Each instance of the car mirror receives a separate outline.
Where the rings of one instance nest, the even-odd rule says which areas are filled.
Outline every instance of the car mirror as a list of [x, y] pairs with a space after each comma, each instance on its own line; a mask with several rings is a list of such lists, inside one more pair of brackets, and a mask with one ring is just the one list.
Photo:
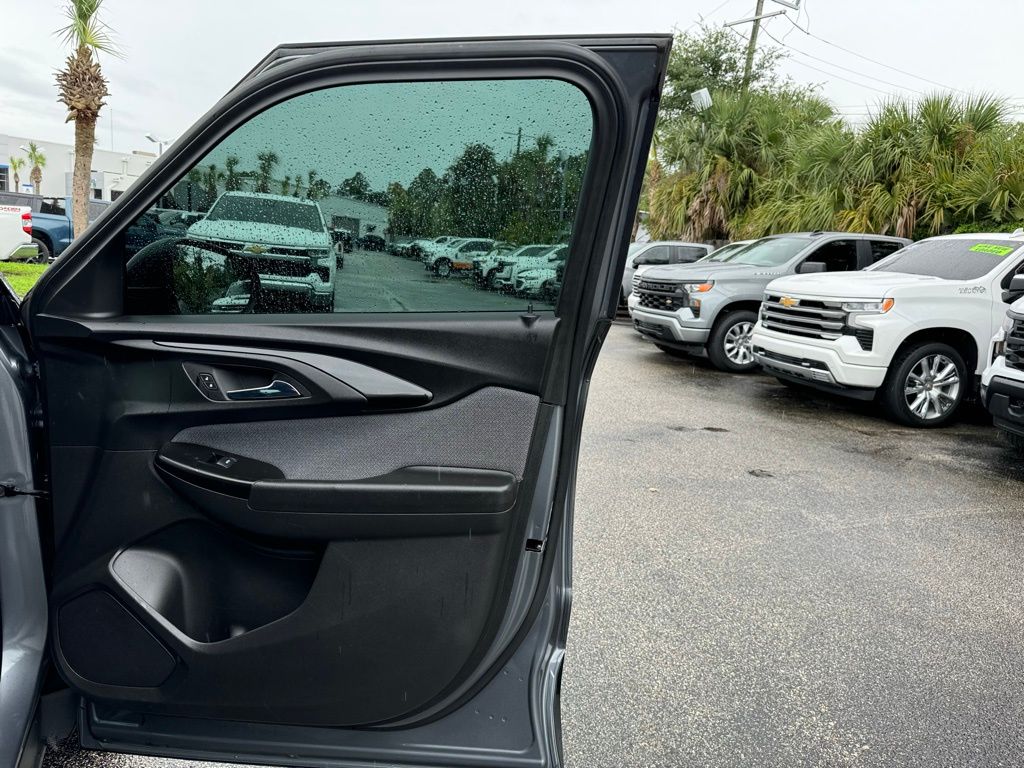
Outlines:
[[1003, 303], [1011, 304], [1024, 296], [1024, 274], [1013, 275], [1008, 289], [1003, 291], [1002, 298]]
[[823, 273], [827, 271], [827, 265], [822, 262], [807, 261], [803, 263], [798, 267], [797, 272], [801, 274], [816, 273]]

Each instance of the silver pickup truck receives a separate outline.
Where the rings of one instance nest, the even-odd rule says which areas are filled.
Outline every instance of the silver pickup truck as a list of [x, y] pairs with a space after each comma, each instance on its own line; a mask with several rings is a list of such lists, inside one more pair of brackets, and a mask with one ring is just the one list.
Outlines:
[[901, 238], [865, 234], [818, 231], [770, 236], [755, 242], [724, 261], [716, 261], [714, 254], [695, 263], [651, 268], [643, 274], [628, 300], [628, 307], [636, 330], [653, 340], [658, 348], [670, 354], [686, 353], [706, 355], [714, 366], [722, 370], [742, 373], [757, 367], [749, 341], [766, 286], [776, 278], [797, 273], [851, 271], [862, 269], [907, 245], [911, 241]]

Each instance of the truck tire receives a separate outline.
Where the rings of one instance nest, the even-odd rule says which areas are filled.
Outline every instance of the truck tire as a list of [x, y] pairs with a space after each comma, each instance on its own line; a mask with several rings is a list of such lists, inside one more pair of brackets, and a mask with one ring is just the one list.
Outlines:
[[968, 389], [966, 365], [960, 353], [950, 345], [938, 341], [914, 345], [899, 353], [890, 365], [888, 374], [879, 392], [879, 401], [889, 417], [905, 425], [921, 428], [932, 428], [944, 425], [954, 417]]
[[446, 278], [450, 277], [452, 270], [452, 261], [446, 258], [441, 258], [434, 264], [434, 272], [437, 276]]
[[743, 373], [751, 371], [757, 367], [750, 344], [750, 336], [757, 319], [756, 313], [749, 310], [733, 310], [725, 313], [716, 321], [710, 334], [707, 349], [708, 358], [717, 369], [728, 372]]
[[51, 250], [46, 242], [38, 238], [33, 237], [32, 242], [36, 244], [38, 248], [38, 254], [36, 258], [32, 260], [32, 263], [47, 264], [50, 260], [52, 254]]
[[498, 287], [496, 283], [500, 270], [494, 267], [493, 269], [489, 270], [485, 279], [485, 284], [488, 290], [497, 290]]

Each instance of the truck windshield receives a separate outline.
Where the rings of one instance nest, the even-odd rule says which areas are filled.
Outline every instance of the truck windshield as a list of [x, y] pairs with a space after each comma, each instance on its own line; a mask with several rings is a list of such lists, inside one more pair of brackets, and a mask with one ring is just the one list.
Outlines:
[[1003, 240], [964, 238], [927, 240], [912, 244], [871, 266], [869, 270], [931, 276], [951, 280], [973, 280], [981, 277], [1005, 263], [1006, 258], [1015, 252], [1020, 245]]
[[309, 204], [256, 197], [225, 195], [218, 201], [205, 218], [210, 221], [235, 221], [283, 226], [303, 229], [315, 232], [325, 231], [316, 206]]
[[748, 247], [752, 244], [749, 243], [732, 243], [724, 246], [716, 250], [709, 255], [699, 261], [706, 262], [719, 263], [732, 260]]
[[727, 260], [731, 263], [770, 267], [775, 267], [786, 263], [809, 245], [810, 241], [805, 237], [777, 237], [763, 239], [751, 244], [733, 257]]

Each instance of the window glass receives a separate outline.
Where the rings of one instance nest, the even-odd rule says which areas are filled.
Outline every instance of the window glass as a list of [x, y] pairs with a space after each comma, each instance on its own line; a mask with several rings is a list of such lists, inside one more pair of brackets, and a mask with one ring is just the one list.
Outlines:
[[869, 268], [873, 270], [932, 276], [952, 280], [971, 280], [979, 278], [1007, 263], [1006, 259], [1020, 247], [1019, 243], [1003, 240], [966, 238], [950, 238], [926, 240], [911, 244]]
[[728, 260], [736, 263], [769, 267], [782, 266], [810, 244], [808, 238], [794, 237], [774, 237], [760, 240], [748, 246], [738, 254]]
[[845, 271], [854, 271], [858, 269], [857, 250], [857, 240], [840, 240], [827, 243], [817, 248], [803, 263], [813, 262], [825, 264], [826, 271], [830, 272]]
[[707, 249], [697, 246], [672, 246], [672, 263], [691, 263], [703, 257], [708, 253]]
[[871, 263], [878, 261], [890, 255], [903, 247], [903, 243], [889, 241], [870, 240], [871, 259]]
[[[236, 130], [189, 171], [125, 232], [128, 311], [133, 314], [283, 312], [520, 311], [532, 304], [537, 309], [552, 308], [557, 299], [591, 140], [593, 118], [588, 100], [576, 87], [559, 80], [520, 80], [396, 83], [337, 87], [306, 94], [272, 107]], [[507, 254], [524, 248], [490, 280], [474, 279], [477, 262], [500, 243]]]
[[62, 198], [42, 198], [40, 206], [40, 213], [46, 214], [65, 215], [65, 200]]
[[643, 265], [665, 265], [669, 263], [670, 257], [670, 250], [668, 246], [662, 245], [650, 247], [637, 256], [634, 262], [634, 266]]

